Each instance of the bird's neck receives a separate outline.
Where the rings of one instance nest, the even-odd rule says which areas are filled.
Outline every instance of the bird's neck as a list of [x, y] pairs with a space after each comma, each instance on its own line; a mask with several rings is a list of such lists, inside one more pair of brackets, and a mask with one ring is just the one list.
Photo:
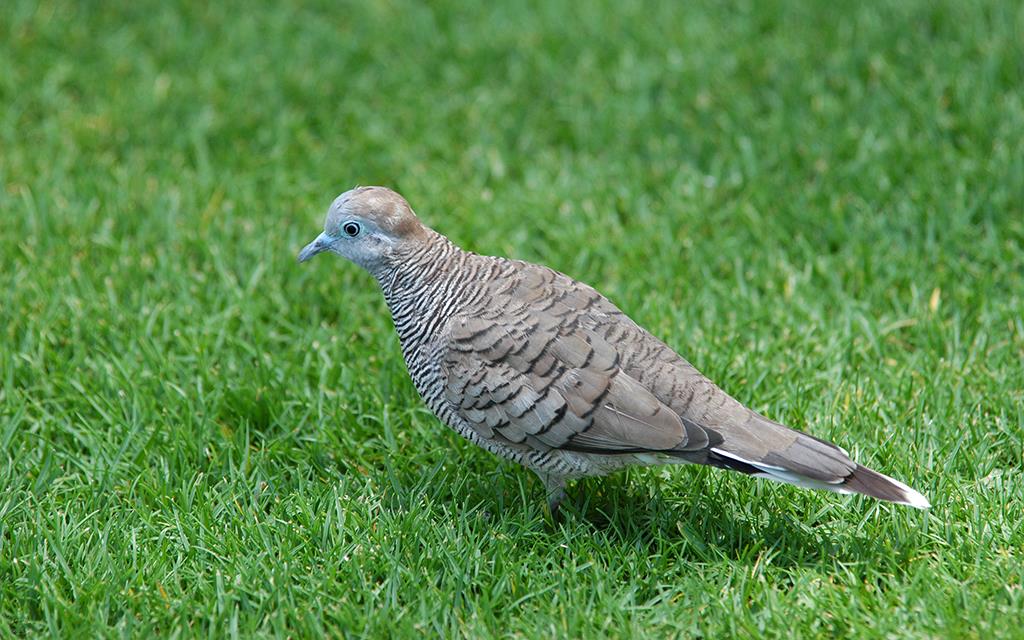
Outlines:
[[473, 254], [464, 251], [441, 234], [428, 229], [428, 237], [411, 248], [396, 253], [391, 260], [373, 273], [379, 284], [386, 300], [404, 347], [411, 341], [416, 342], [429, 337], [424, 333], [441, 327], [446, 319], [459, 311], [462, 291], [466, 283], [459, 276], [465, 263]]
[[389, 258], [370, 270], [377, 281], [386, 299], [390, 300], [395, 295], [405, 292], [411, 288], [422, 291], [423, 287], [443, 280], [465, 252], [444, 236], [429, 229], [429, 235], [426, 240], [409, 247], [398, 247]]

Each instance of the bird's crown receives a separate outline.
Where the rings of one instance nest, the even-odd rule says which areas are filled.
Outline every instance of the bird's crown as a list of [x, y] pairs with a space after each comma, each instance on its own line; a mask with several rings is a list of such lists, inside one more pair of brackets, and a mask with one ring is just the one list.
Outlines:
[[335, 227], [349, 216], [356, 216], [373, 223], [380, 229], [397, 238], [407, 238], [419, 234], [424, 228], [406, 200], [398, 193], [385, 187], [375, 186], [360, 186], [341, 194], [332, 204], [328, 214], [327, 227]]

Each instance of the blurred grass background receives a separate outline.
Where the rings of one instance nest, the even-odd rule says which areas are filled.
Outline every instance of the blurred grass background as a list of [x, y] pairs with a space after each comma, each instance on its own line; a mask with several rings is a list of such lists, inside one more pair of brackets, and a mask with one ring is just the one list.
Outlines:
[[[1019, 2], [576, 2], [445, 3], [41, 2], [10, 0], [0, 13], [0, 636], [506, 636], [1021, 637], [1024, 493], [1024, 9]], [[331, 198], [356, 184], [385, 184], [401, 191], [425, 221], [469, 249], [539, 261], [592, 283], [728, 390], [763, 413], [849, 448], [860, 461], [905, 480], [932, 499], [927, 513], [756, 482], [704, 469], [645, 470], [579, 483], [570, 495], [576, 514], [557, 527], [546, 522], [542, 489], [530, 474], [470, 446], [429, 417], [408, 381], [385, 307], [369, 276], [328, 257], [299, 268], [294, 253], [317, 233]]]

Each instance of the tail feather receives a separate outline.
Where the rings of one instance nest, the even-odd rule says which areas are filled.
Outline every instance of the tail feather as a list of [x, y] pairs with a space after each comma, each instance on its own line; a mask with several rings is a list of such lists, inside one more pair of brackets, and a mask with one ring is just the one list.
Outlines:
[[717, 447], [710, 450], [715, 454], [733, 463], [717, 465], [745, 472], [753, 476], [810, 489], [826, 490], [842, 494], [858, 493], [879, 499], [922, 509], [930, 508], [930, 503], [923, 495], [901, 482], [866, 467], [850, 461], [852, 469], [847, 475], [830, 480], [810, 477], [801, 473], [806, 467], [806, 462], [796, 465], [798, 469], [787, 468], [785, 461], [777, 455], [772, 458], [773, 465], [761, 461], [748, 459]]
[[920, 509], [925, 509], [931, 506], [929, 501], [921, 494], [907, 485], [899, 481], [858, 464], [856, 470], [843, 481], [843, 487], [851, 491], [884, 500], [906, 505]]

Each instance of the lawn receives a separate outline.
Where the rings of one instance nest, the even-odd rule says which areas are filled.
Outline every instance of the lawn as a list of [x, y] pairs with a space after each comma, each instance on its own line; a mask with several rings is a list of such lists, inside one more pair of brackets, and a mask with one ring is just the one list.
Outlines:
[[[634, 2], [436, 3], [52, 2], [6, 1], [0, 16], [0, 636], [270, 636], [667, 637], [1024, 637], [1024, 38], [1024, 9], [1019, 2]], [[935, 506], [924, 512], [861, 498], [811, 492], [696, 467], [637, 470], [572, 486], [565, 521], [551, 523], [536, 477], [461, 440], [425, 411], [408, 379], [386, 308], [370, 276], [330, 256], [299, 266], [294, 254], [319, 231], [329, 201], [355, 184], [384, 184], [402, 191], [425, 221], [470, 250], [542, 262], [594, 285], [731, 393], [764, 414], [849, 448], [854, 457], [921, 490]]]

